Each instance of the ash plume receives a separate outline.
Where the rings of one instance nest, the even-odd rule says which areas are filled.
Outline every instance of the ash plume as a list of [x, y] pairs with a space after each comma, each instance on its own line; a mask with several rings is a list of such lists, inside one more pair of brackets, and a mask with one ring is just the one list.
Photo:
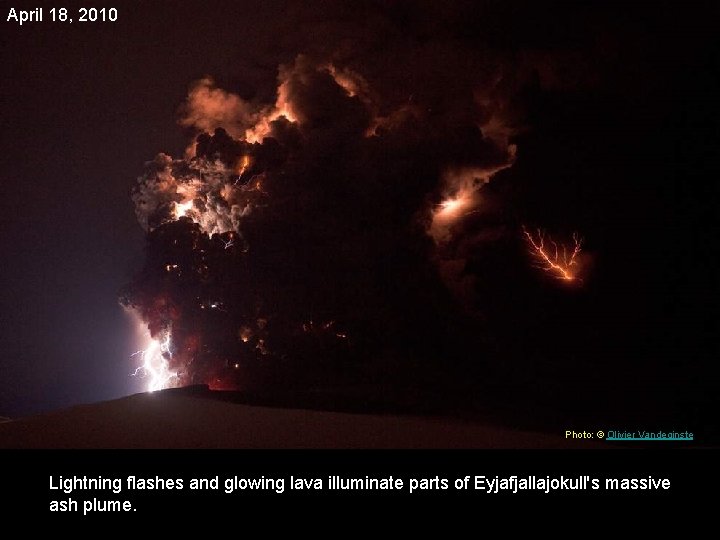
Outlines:
[[522, 129], [521, 91], [538, 67], [526, 59], [513, 62], [491, 51], [444, 38], [427, 42], [424, 47], [409, 47], [408, 36], [383, 37], [372, 32], [385, 46], [382, 57], [371, 47], [362, 55], [342, 42], [322, 48], [312, 47], [279, 66], [274, 95], [245, 99], [205, 77], [191, 86], [179, 123], [199, 133], [182, 158], [160, 154], [148, 164], [132, 193], [138, 219], [147, 232], [146, 262], [122, 294], [122, 303], [138, 312], [155, 339], [165, 339], [164, 358], [176, 384], [206, 383], [216, 388], [243, 388], [258, 385], [338, 385], [407, 378], [437, 383], [439, 365], [448, 373], [457, 357], [480, 340], [474, 319], [467, 316], [467, 295], [473, 295], [464, 271], [465, 257], [457, 247], [488, 234], [488, 228], [462, 225], [482, 213], [481, 192], [495, 175], [511, 166], [516, 152], [512, 137]]

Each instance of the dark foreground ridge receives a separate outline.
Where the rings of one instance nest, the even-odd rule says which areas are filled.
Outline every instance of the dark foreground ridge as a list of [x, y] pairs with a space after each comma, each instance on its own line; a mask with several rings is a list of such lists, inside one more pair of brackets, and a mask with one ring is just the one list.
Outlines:
[[[386, 393], [364, 389], [338, 391], [326, 389], [275, 392], [211, 390], [207, 385], [192, 385], [149, 393], [141, 393], [111, 401], [83, 405], [0, 424], [0, 448], [609, 448], [615, 446], [639, 448], [712, 446], [716, 441], [713, 430], [703, 428], [704, 424], [677, 418], [656, 410], [649, 416], [628, 413], [624, 419], [612, 414], [610, 408], [603, 414], [578, 407], [565, 409], [561, 417], [558, 409], [527, 400], [520, 402], [488, 392], [471, 404], [447, 396], [406, 392]], [[688, 431], [695, 433], [693, 441], [620, 443], [599, 440], [597, 432], [609, 435], [611, 430]], [[567, 431], [592, 433], [593, 437], [565, 437]]]
[[[569, 448], [597, 448], [606, 446], [605, 441], [565, 439], [563, 431], [546, 434], [510, 427], [501, 427], [492, 422], [434, 414], [410, 414], [410, 404], [391, 406], [380, 401], [356, 400], [327, 395], [270, 397], [233, 392], [212, 391], [205, 385], [187, 387], [134, 395], [111, 401], [79, 406], [64, 410], [17, 420], [0, 425], [0, 447], [7, 448]], [[293, 399], [297, 400], [293, 407], [288, 407]]]

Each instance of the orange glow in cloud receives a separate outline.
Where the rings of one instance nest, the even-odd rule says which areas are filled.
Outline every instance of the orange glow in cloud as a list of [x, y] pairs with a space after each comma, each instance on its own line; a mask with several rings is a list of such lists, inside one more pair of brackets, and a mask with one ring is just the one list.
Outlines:
[[283, 117], [292, 123], [297, 121], [288, 104], [283, 104], [280, 106], [272, 109], [261, 116], [256, 124], [251, 128], [247, 129], [244, 135], [246, 141], [250, 143], [262, 143], [263, 139], [270, 134], [271, 130], [270, 123]]
[[435, 215], [437, 219], [452, 219], [462, 214], [463, 210], [466, 210], [471, 204], [471, 195], [466, 191], [460, 193], [453, 197], [447, 199], [441, 203], [439, 208]]
[[296, 115], [293, 113], [288, 95], [289, 93], [287, 81], [283, 81], [278, 87], [278, 95], [275, 106], [265, 110], [259, 117], [254, 125], [245, 131], [245, 140], [250, 143], [262, 143], [263, 140], [271, 131], [270, 123], [283, 117], [289, 121], [294, 123], [298, 121]]
[[237, 163], [235, 168], [235, 172], [240, 176], [245, 172], [250, 165], [251, 161], [250, 160], [250, 156], [244, 155]]
[[186, 215], [188, 211], [192, 209], [193, 205], [193, 201], [191, 200], [181, 203], [175, 203], [175, 218], [178, 219]]
[[529, 246], [531, 255], [537, 262], [537, 266], [561, 280], [570, 281], [577, 279], [577, 271], [573, 267], [577, 265], [577, 257], [581, 251], [582, 240], [576, 232], [572, 235], [573, 243], [571, 247], [555, 242], [552, 238], [548, 236], [539, 228], [535, 234], [530, 233], [523, 225], [523, 231]]
[[255, 105], [245, 101], [239, 96], [216, 87], [214, 80], [208, 76], [195, 82], [190, 89], [185, 106], [184, 115], [180, 120], [180, 124], [186, 126], [192, 126], [211, 134], [217, 128], [222, 127], [232, 135], [237, 137], [241, 136], [247, 126], [252, 124], [257, 113]]
[[436, 207], [432, 211], [432, 220], [428, 231], [431, 236], [439, 243], [449, 240], [451, 236], [451, 227], [461, 218], [475, 211], [478, 202], [477, 197], [476, 188], [469, 184], [466, 185], [457, 190], [453, 195], [448, 196]]
[[360, 74], [348, 68], [338, 69], [333, 64], [329, 64], [324, 67], [338, 85], [346, 92], [348, 96], [353, 97], [358, 96], [364, 101], [368, 101], [370, 92], [368, 83]]

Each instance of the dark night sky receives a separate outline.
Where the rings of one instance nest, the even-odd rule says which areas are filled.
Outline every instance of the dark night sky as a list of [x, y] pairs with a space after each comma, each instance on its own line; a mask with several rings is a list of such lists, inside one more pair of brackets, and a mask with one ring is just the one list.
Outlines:
[[[192, 135], [177, 124], [178, 110], [192, 81], [209, 74], [222, 87], [246, 97], [272, 101], [278, 64], [290, 62], [300, 53], [321, 54], [340, 46], [356, 48], [360, 66], [366, 49], [381, 47], [382, 36], [372, 34], [374, 21], [389, 21], [407, 48], [430, 49], [439, 41], [503, 53], [505, 60], [531, 50], [535, 56], [556, 59], [567, 69], [555, 87], [539, 89], [530, 78], [517, 94], [527, 131], [518, 136], [519, 157], [512, 169], [492, 186], [498, 200], [512, 203], [510, 211], [552, 227], [567, 224], [582, 230], [594, 259], [594, 273], [583, 294], [558, 294], [529, 269], [507, 270], [502, 249], [486, 248], [469, 257], [468, 266], [489, 285], [477, 285], [482, 310], [503, 365], [521, 357], [518, 368], [492, 370], [497, 385], [512, 381], [523, 389], [541, 384], [572, 385], [572, 380], [590, 377], [598, 385], [608, 385], [616, 372], [620, 393], [632, 393], [645, 384], [658, 387], [651, 395], [672, 395], [660, 402], [670, 410], [709, 390], [716, 318], [712, 204], [718, 199], [706, 157], [716, 151], [715, 94], [708, 88], [710, 71], [717, 69], [717, 52], [712, 45], [710, 3], [560, 3], [449, 2], [433, 3], [353, 3], [353, 8], [322, 3], [222, 2], [123, 2], [118, 23], [60, 26], [49, 21], [20, 27], [4, 21], [8, 7], [34, 7], [31, 2], [2, 3], [2, 150], [0, 213], [0, 415], [14, 416], [141, 391], [138, 381], [129, 377], [134, 332], [117, 302], [117, 292], [142, 262], [143, 231], [138, 225], [128, 190], [157, 151], [179, 156]], [[564, 342], [565, 363], [538, 368], [534, 354], [547, 355], [551, 348], [533, 345], [533, 340]], [[388, 86], [395, 67], [388, 61]], [[578, 318], [595, 322], [576, 327]]]

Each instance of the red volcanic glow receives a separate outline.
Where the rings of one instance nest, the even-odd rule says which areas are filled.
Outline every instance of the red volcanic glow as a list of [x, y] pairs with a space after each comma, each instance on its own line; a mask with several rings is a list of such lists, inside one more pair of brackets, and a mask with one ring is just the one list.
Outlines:
[[448, 197], [435, 208], [432, 210], [432, 219], [428, 233], [438, 242], [442, 242], [447, 240], [451, 237], [450, 229], [460, 218], [472, 212], [477, 203], [475, 199], [474, 189], [468, 186], [464, 186], [453, 195]]
[[457, 217], [471, 205], [472, 200], [471, 193], [466, 190], [460, 192], [455, 196], [447, 199], [441, 203], [435, 215], [437, 219], [445, 220], [449, 220]]
[[440, 214], [450, 216], [457, 214], [462, 208], [465, 204], [465, 201], [461, 198], [456, 198], [454, 199], [450, 199], [442, 203], [441, 206]]
[[559, 244], [546, 234], [539, 228], [534, 236], [523, 225], [523, 232], [529, 245], [531, 254], [537, 262], [537, 266], [542, 269], [560, 279], [567, 281], [572, 281], [578, 278], [574, 268], [577, 263], [576, 259], [581, 250], [582, 240], [577, 233], [572, 233], [573, 244], [571, 250], [565, 245]]

